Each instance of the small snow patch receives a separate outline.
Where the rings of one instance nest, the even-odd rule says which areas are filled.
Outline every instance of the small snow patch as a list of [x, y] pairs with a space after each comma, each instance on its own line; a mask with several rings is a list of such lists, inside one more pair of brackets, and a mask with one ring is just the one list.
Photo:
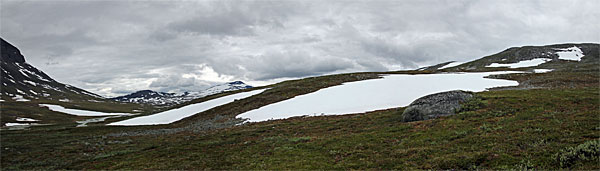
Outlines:
[[60, 102], [70, 102], [70, 100], [68, 99], [59, 99]]
[[109, 116], [105, 117], [97, 118], [88, 119], [80, 121], [76, 121], [79, 125], [75, 126], [78, 127], [86, 127], [88, 123], [93, 123], [106, 121], [104, 120], [111, 118], [116, 118], [121, 117], [126, 115], [119, 115], [117, 116]]
[[33, 123], [5, 123], [5, 126], [9, 127], [14, 126], [28, 126], [32, 124]]
[[24, 118], [18, 117], [17, 116], [16, 121], [23, 122], [36, 122], [41, 120], [38, 120], [30, 118]]
[[24, 80], [23, 82], [30, 84], [34, 86], [36, 86], [38, 85], [34, 82], [29, 80]]
[[533, 69], [534, 73], [545, 73], [553, 71], [555, 69], [534, 69], [534, 71]]
[[29, 99], [25, 99], [23, 96], [19, 95], [15, 95], [15, 97], [13, 97], [13, 101], [14, 100], [18, 102], [24, 102], [31, 101]]

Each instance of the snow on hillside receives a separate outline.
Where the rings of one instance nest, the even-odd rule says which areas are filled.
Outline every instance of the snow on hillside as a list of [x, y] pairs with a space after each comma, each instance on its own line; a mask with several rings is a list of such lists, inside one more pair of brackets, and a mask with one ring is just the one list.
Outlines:
[[68, 114], [72, 115], [81, 116], [103, 116], [122, 115], [132, 115], [134, 114], [126, 113], [110, 113], [94, 111], [83, 110], [75, 109], [71, 109], [65, 108], [59, 105], [47, 104], [39, 104], [40, 107], [47, 107], [51, 110], [54, 111]]
[[438, 68], [439, 69], [443, 69], [457, 66], [462, 64], [465, 62], [459, 62], [453, 61], [455, 62], [452, 62], [442, 67]]
[[497, 63], [493, 63], [485, 67], [502, 67], [517, 68], [528, 67], [537, 66], [546, 62], [551, 61], [551, 59], [543, 58], [535, 58], [537, 59], [527, 60], [521, 61], [517, 63], [501, 64]]
[[534, 69], [533, 72], [536, 73], [545, 73], [553, 71], [555, 69]]
[[249, 97], [260, 93], [264, 91], [264, 89], [247, 92], [244, 92], [230, 95], [210, 100], [200, 103], [189, 105], [183, 107], [162, 112], [146, 116], [142, 116], [122, 121], [111, 123], [107, 125], [129, 126], [142, 125], [149, 125], [168, 124], [210, 109], [219, 106], [232, 102], [237, 99], [241, 99]]
[[558, 50], [556, 53], [559, 57], [559, 59], [568, 60], [580, 61], [583, 56], [584, 56], [582, 50], [575, 46], [572, 47], [563, 49], [555, 49]]
[[17, 116], [16, 121], [23, 122], [36, 122], [41, 120], [38, 120], [30, 118], [24, 118], [18, 117]]
[[411, 75], [388, 75], [381, 79], [369, 80], [345, 83], [343, 85], [331, 87], [319, 90], [313, 93], [297, 96], [291, 99], [268, 105], [236, 116], [237, 118], [248, 119], [247, 122], [258, 122], [273, 119], [283, 119], [291, 117], [307, 115], [311, 116], [324, 115], [333, 115], [359, 113], [376, 110], [405, 106], [409, 104], [414, 100], [425, 95], [446, 91], [454, 90], [483, 91], [487, 88], [502, 86], [515, 86], [519, 84], [515, 81], [483, 78], [486, 76], [497, 74], [518, 73], [516, 72], [505, 71], [503, 72], [469, 73], [455, 73], [433, 74]]

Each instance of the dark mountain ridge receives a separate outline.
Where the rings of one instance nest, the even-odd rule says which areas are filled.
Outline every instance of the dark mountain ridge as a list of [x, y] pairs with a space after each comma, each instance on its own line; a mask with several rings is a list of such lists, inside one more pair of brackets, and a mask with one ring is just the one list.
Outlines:
[[0, 72], [1, 81], [0, 92], [4, 100], [25, 100], [38, 99], [57, 100], [61, 99], [78, 100], [101, 100], [103, 97], [88, 91], [72, 86], [60, 83], [56, 81], [42, 71], [27, 63], [24, 57], [17, 48], [0, 37], [1, 41], [2, 53], [1, 51], [0, 65], [2, 72]]

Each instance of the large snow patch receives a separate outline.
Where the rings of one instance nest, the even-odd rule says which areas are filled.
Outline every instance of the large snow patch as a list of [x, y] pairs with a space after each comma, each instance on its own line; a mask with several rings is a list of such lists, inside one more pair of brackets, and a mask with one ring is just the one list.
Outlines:
[[219, 106], [232, 102], [237, 99], [241, 99], [255, 95], [260, 93], [264, 91], [264, 89], [247, 92], [244, 92], [226, 96], [200, 103], [193, 104], [176, 109], [166, 111], [151, 115], [138, 117], [122, 121], [111, 123], [107, 125], [136, 126], [134, 125], [149, 125], [168, 124], [210, 109]]
[[94, 111], [83, 110], [75, 109], [71, 109], [65, 108], [59, 105], [47, 104], [39, 104], [39, 106], [44, 107], [48, 107], [50, 110], [64, 113], [72, 115], [81, 116], [103, 116], [122, 115], [131, 115], [133, 114], [127, 113], [110, 113]]
[[556, 52], [556, 53], [559, 57], [559, 59], [566, 60], [580, 61], [583, 56], [584, 56], [582, 50], [575, 46], [573, 47], [572, 47], [564, 49], [555, 49], [560, 51]]
[[520, 61], [521, 62], [515, 63], [505, 64], [493, 63], [485, 67], [502, 67], [517, 68], [528, 67], [537, 66], [546, 62], [551, 61], [551, 59], [543, 58], [536, 58], [536, 59]]
[[283, 119], [291, 117], [307, 115], [311, 116], [322, 115], [335, 115], [357, 113], [397, 107], [406, 106], [416, 99], [429, 94], [453, 90], [483, 91], [487, 88], [502, 86], [515, 86], [519, 84], [515, 81], [495, 79], [488, 79], [483, 77], [495, 74], [517, 73], [518, 72], [503, 72], [465, 73], [426, 74], [420, 75], [388, 75], [381, 79], [377, 79], [345, 83], [342, 85], [331, 87], [319, 90], [313, 93], [297, 96], [291, 99], [272, 104], [238, 115], [237, 118], [248, 119], [247, 122], [258, 122], [273, 119]]

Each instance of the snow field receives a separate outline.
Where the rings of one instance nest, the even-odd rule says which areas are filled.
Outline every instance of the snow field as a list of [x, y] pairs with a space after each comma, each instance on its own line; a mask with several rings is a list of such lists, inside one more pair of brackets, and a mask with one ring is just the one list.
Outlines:
[[377, 79], [345, 83], [342, 85], [325, 88], [309, 94], [297, 96], [291, 99], [264, 106], [260, 108], [240, 114], [236, 118], [247, 119], [247, 122], [256, 122], [300, 116], [336, 115], [358, 113], [404, 106], [406, 106], [416, 99], [429, 94], [453, 90], [483, 91], [489, 88], [503, 86], [515, 86], [519, 84], [515, 81], [483, 78], [486, 76], [497, 74], [520, 73], [516, 72], [505, 71], [503, 72], [464, 73], [427, 74], [417, 75], [388, 75], [381, 79]]

